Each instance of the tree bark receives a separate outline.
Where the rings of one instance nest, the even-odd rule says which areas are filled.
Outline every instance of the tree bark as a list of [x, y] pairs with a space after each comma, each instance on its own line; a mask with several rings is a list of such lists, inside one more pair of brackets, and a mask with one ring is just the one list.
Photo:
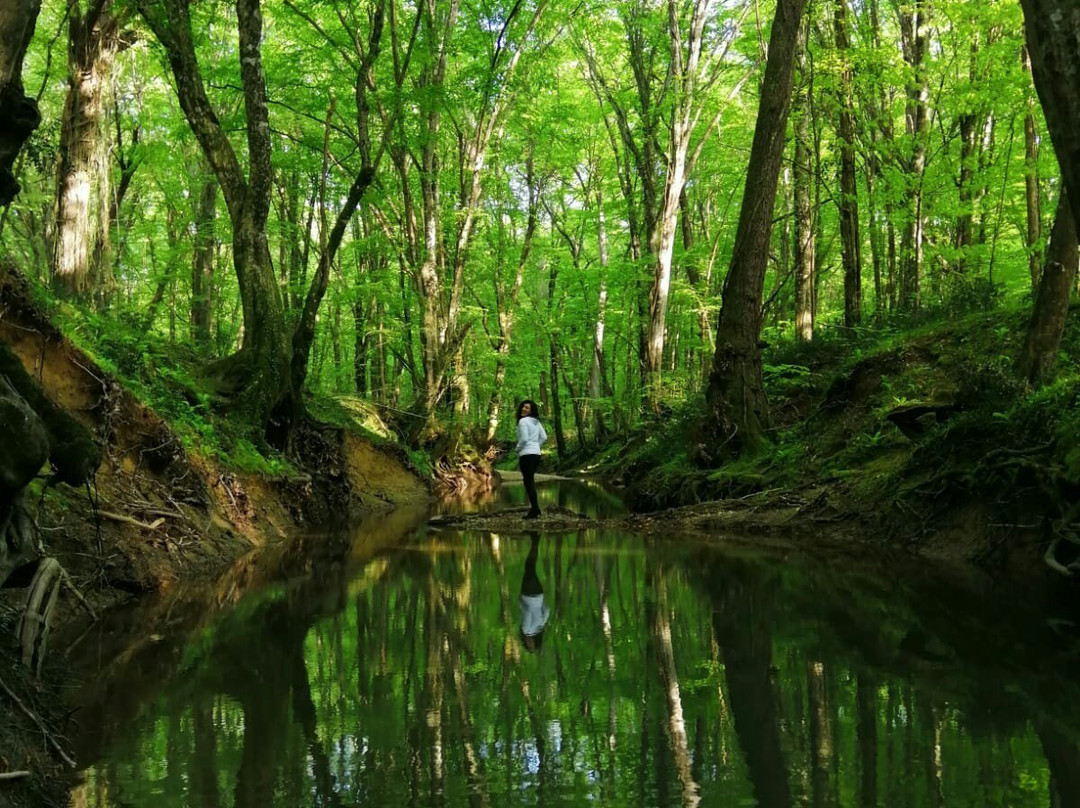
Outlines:
[[1076, 227], [1080, 232], [1080, 133], [1075, 124], [1080, 118], [1080, 5], [1074, 0], [1020, 0], [1024, 11], [1027, 43], [1035, 85], [1040, 98], [1052, 142], [1060, 164]]
[[649, 299], [649, 317], [646, 358], [647, 383], [652, 407], [657, 411], [661, 397], [661, 374], [667, 325], [667, 310], [670, 291], [672, 261], [678, 226], [678, 219], [687, 173], [691, 137], [700, 114], [697, 90], [705, 24], [711, 4], [710, 0], [695, 0], [685, 35], [680, 23], [678, 4], [675, 0], [668, 0], [668, 32], [671, 38], [671, 71], [676, 83], [675, 107], [670, 121], [664, 190], [657, 219], [656, 236], [656, 255]]
[[[960, 161], [958, 183], [959, 209], [956, 226], [955, 247], [957, 251], [957, 268], [960, 273], [966, 273], [969, 268], [969, 251], [975, 240], [974, 226], [975, 202], [975, 175], [981, 142], [979, 129], [980, 111], [970, 107], [959, 116], [960, 150]], [[970, 82], [973, 87], [978, 80], [976, 69], [978, 50], [978, 39], [973, 39], [970, 48]]]
[[6, 123], [0, 128], [0, 205], [8, 205], [21, 189], [12, 171], [16, 159], [23, 145], [40, 123], [40, 115], [35, 101], [25, 95], [22, 82], [23, 61], [34, 32], [40, 8], [40, 0], [6, 0], [0, 8], [0, 119]]
[[799, 92], [797, 107], [793, 110], [795, 137], [794, 160], [795, 273], [795, 326], [796, 340], [808, 341], [813, 338], [814, 322], [814, 283], [816, 247], [815, 243], [816, 231], [813, 216], [811, 188], [813, 173], [811, 156], [810, 115], [810, 88], [805, 53], [807, 29], [805, 21], [800, 29], [797, 56], [797, 65], [802, 85]]
[[770, 36], [769, 57], [764, 76], [746, 183], [730, 268], [724, 285], [713, 365], [706, 393], [707, 417], [706, 433], [717, 445], [701, 446], [703, 456], [714, 458], [723, 451], [753, 451], [763, 443], [769, 415], [762, 377], [760, 338], [763, 287], [770, 246], [774, 202], [785, 144], [786, 123], [790, 104], [798, 32], [805, 0], [779, 0]]
[[1016, 373], [1031, 385], [1037, 386], [1052, 382], [1062, 337], [1065, 328], [1069, 304], [1080, 259], [1077, 233], [1067, 196], [1064, 192], [1059, 201], [1046, 260], [1023, 347], [1016, 364]]
[[247, 177], [208, 99], [195, 52], [188, 0], [137, 0], [140, 12], [165, 48], [176, 84], [180, 105], [217, 178], [229, 212], [233, 234], [233, 260], [241, 298], [244, 328], [240, 351], [210, 367], [209, 378], [216, 392], [266, 427], [266, 437], [275, 445], [286, 446], [300, 392], [291, 385], [290, 366], [291, 348], [280, 289], [273, 272], [266, 227], [270, 206], [272, 181], [271, 144], [266, 85], [261, 56], [262, 22], [259, 0], [236, 0], [241, 80], [247, 121], [246, 132], [248, 159]]
[[862, 245], [860, 232], [855, 152], [854, 104], [852, 86], [852, 68], [850, 62], [850, 45], [847, 0], [834, 0], [834, 13], [833, 18], [836, 49], [841, 60], [840, 75], [840, 101], [839, 118], [840, 160], [841, 164], [839, 209], [844, 275], [844, 326], [850, 329], [859, 325], [861, 321], [862, 297], [861, 275], [862, 257]]
[[902, 11], [900, 21], [903, 54], [912, 74], [906, 89], [907, 99], [905, 113], [907, 133], [912, 142], [912, 151], [906, 166], [908, 190], [905, 195], [907, 217], [901, 239], [901, 253], [899, 303], [901, 309], [911, 312], [918, 311], [920, 304], [920, 289], [924, 243], [923, 180], [926, 164], [926, 137], [929, 126], [929, 90], [925, 61], [929, 48], [928, 11], [925, 0], [913, 0], [913, 4]]
[[118, 21], [112, 10], [112, 0], [95, 0], [83, 15], [79, 1], [69, 5], [69, 85], [61, 124], [60, 157], [57, 178], [56, 209], [51, 266], [53, 282], [59, 292], [72, 297], [84, 296], [92, 291], [92, 257], [98, 241], [109, 238], [110, 189], [109, 141], [105, 130], [105, 98], [113, 62], [120, 42]]
[[199, 351], [204, 352], [210, 347], [212, 302], [211, 293], [216, 245], [214, 230], [218, 188], [216, 180], [211, 176], [204, 180], [198, 199], [196, 214], [195, 244], [192, 265], [191, 290], [191, 333], [193, 343]]
[[597, 238], [601, 277], [597, 301], [597, 310], [592, 347], [592, 359], [590, 365], [589, 390], [594, 416], [594, 427], [595, 437], [598, 441], [603, 439], [607, 433], [603, 410], [598, 401], [606, 392], [604, 353], [605, 321], [608, 292], [607, 287], [607, 272], [609, 261], [608, 243], [602, 184], [602, 180], [597, 187], [596, 201], [597, 207]]
[[[1029, 99], [1024, 121], [1025, 139], [1025, 189], [1026, 211], [1026, 245], [1028, 253], [1029, 272], [1034, 297], [1039, 284], [1042, 267], [1042, 217], [1038, 167], [1039, 151], [1035, 115], [1035, 98]], [[1026, 46], [1022, 55], [1023, 68], [1030, 73], [1031, 65]]]

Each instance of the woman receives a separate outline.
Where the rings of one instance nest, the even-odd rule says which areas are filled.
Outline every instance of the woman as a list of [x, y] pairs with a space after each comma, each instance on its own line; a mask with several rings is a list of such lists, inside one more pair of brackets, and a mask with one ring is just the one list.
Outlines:
[[541, 515], [535, 484], [535, 475], [541, 460], [541, 447], [547, 439], [547, 435], [537, 416], [538, 412], [536, 404], [531, 400], [524, 400], [519, 406], [517, 412], [517, 451], [519, 458], [519, 466], [530, 503], [530, 509], [524, 518], [535, 519]]
[[522, 580], [519, 600], [521, 615], [520, 637], [527, 651], [538, 652], [542, 646], [544, 630], [549, 618], [549, 607], [545, 604], [543, 587], [538, 577], [536, 569], [538, 557], [540, 534], [533, 532], [530, 536], [531, 542]]

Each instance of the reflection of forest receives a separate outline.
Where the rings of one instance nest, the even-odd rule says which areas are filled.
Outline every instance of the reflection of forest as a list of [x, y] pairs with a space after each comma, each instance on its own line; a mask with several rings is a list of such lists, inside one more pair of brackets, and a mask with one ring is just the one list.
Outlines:
[[[899, 595], [875, 579], [840, 576], [831, 570], [664, 544], [642, 548], [629, 539], [584, 534], [541, 539], [537, 573], [552, 611], [541, 650], [525, 654], [519, 637], [518, 590], [530, 541], [493, 535], [416, 540], [375, 556], [359, 570], [340, 563], [318, 568], [302, 581], [237, 605], [187, 647], [168, 686], [113, 737], [78, 793], [76, 805], [256, 806], [572, 804], [591, 799], [605, 805], [914, 806], [1079, 805], [1074, 683], [1068, 677], [1067, 652], [1029, 628], [980, 632], [985, 606], [944, 604], [921, 592]], [[1017, 665], [1017, 643], [1037, 665]]]

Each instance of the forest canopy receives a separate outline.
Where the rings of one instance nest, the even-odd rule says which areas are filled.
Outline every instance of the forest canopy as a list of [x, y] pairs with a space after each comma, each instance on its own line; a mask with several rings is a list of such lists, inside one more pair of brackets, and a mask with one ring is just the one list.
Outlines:
[[[16, 265], [129, 375], [154, 345], [169, 344], [192, 368], [193, 400], [244, 414], [282, 447], [309, 394], [360, 396], [400, 415], [413, 435], [451, 421], [493, 440], [516, 398], [533, 397], [583, 445], [696, 397], [754, 401], [756, 433], [766, 428], [760, 344], [849, 336], [886, 325], [985, 309], [1037, 292], [1062, 185], [1031, 75], [1019, 3], [954, 0], [780, 0], [778, 4], [716, 1], [401, 0], [236, 0], [77, 0], [43, 6], [25, 59], [24, 84], [43, 118], [13, 168], [22, 193], [0, 212], [2, 247]], [[752, 446], [748, 416], [719, 407], [729, 435]], [[746, 361], [750, 367], [741, 382], [723, 368]]]

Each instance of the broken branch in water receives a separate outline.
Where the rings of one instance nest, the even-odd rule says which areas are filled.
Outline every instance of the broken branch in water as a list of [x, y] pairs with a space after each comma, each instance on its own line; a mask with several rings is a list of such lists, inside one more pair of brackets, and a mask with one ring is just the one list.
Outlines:
[[31, 776], [31, 771], [22, 771], [0, 772], [0, 781], [9, 781], [27, 778]]

